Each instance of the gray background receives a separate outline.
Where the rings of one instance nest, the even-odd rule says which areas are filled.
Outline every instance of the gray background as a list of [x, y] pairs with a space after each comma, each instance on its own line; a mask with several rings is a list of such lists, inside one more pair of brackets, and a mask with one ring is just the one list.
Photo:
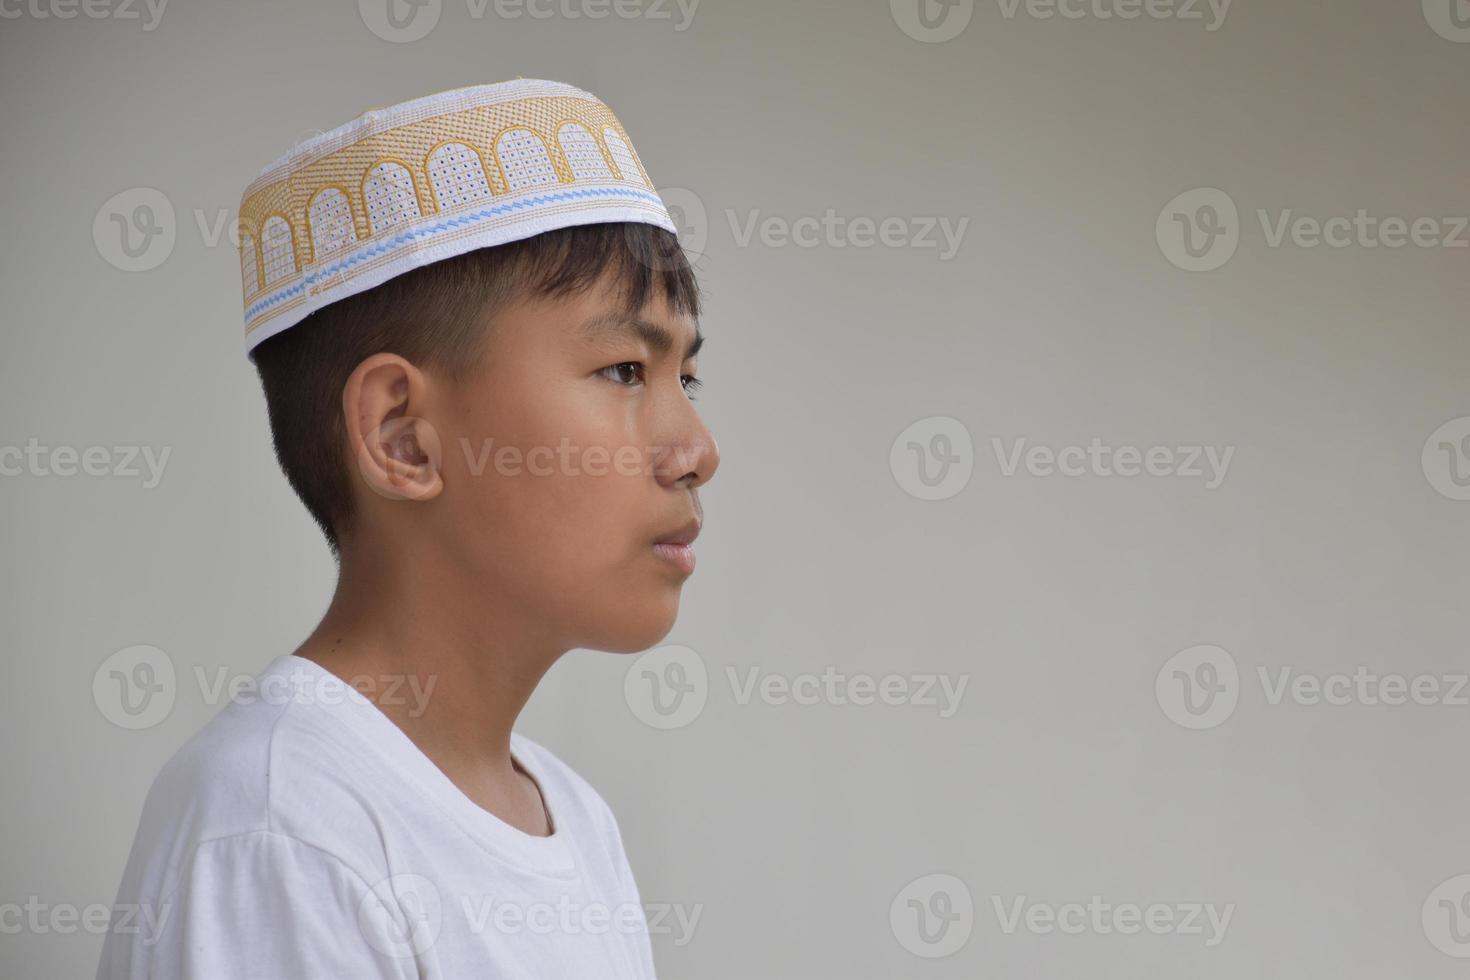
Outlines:
[[[1450, 679], [1464, 672], [1469, 505], [1438, 442], [1457, 446], [1469, 407], [1466, 247], [1271, 244], [1258, 216], [1465, 217], [1470, 33], [1447, 28], [1449, 3], [1237, 0], [1220, 25], [1173, 16], [1050, 18], [981, 1], [958, 36], [939, 44], [912, 37], [913, 2], [702, 2], [683, 31], [677, 7], [594, 21], [595, 0], [565, 0], [552, 18], [512, 18], [447, 0], [422, 40], [384, 40], [352, 4], [177, 2], [147, 31], [150, 16], [59, 19], [9, 5], [0, 26], [3, 336], [0, 367], [0, 445], [172, 447], [163, 479], [24, 473], [0, 477], [4, 655], [0, 905], [82, 909], [112, 902], [149, 780], [171, 753], [221, 706], [201, 692], [195, 671], [253, 674], [313, 627], [334, 585], [330, 555], [273, 463], [259, 384], [243, 353], [237, 257], [229, 234], [207, 235], [258, 169], [298, 138], [367, 109], [451, 87], [524, 75], [572, 81], [612, 104], [659, 184], [682, 189], [708, 299], [701, 408], [721, 444], [724, 464], [705, 494], [708, 523], [671, 643], [691, 647], [707, 670], [704, 711], [671, 731], [647, 725], [623, 685], [633, 660], [579, 650], [556, 667], [520, 726], [584, 773], [615, 808], [645, 899], [701, 912], [693, 937], [654, 936], [660, 975], [672, 978], [1460, 977], [1466, 954], [1435, 889], [1470, 870], [1465, 705], [1272, 703], [1258, 675], [1376, 672]], [[1006, 474], [991, 442], [1084, 446], [1095, 436], [1108, 446], [1235, 447], [1227, 477]], [[1004, 931], [993, 904], [1088, 902], [1235, 905], [1226, 936]], [[739, 703], [726, 668], [794, 677], [831, 667], [850, 676], [969, 678], [958, 712], [923, 704]], [[926, 247], [738, 238], [751, 215], [791, 222], [831, 210], [844, 219], [970, 219], [957, 255]], [[164, 650], [179, 674], [171, 710], [141, 731], [115, 725], [92, 688], [104, 660], [140, 643]], [[174, 208], [174, 246], [154, 269], [128, 273], [91, 230], [114, 194], [156, 188]], [[17, 977], [90, 977], [102, 943], [95, 929], [24, 925], [0, 913], [0, 974]], [[1209, 272], [1186, 271], [1156, 222], [1171, 198], [1216, 187], [1238, 207], [1230, 260]], [[1197, 731], [1177, 722], [1170, 657], [1215, 643], [1238, 665], [1234, 711]], [[958, 879], [974, 904], [948, 957], [906, 927], [905, 886]], [[972, 441], [949, 443], [969, 482], [926, 501], [899, 436], [915, 423], [925, 446], [937, 416]]]

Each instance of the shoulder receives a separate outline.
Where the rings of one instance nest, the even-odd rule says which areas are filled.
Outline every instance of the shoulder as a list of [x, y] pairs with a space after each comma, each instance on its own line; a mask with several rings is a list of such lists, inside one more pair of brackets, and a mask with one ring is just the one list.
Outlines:
[[218, 833], [280, 830], [278, 825], [309, 792], [318, 802], [348, 775], [342, 764], [355, 754], [307, 702], [253, 696], [230, 703], [180, 747], [159, 772], [148, 795], [151, 804], [176, 809], [188, 809]]
[[297, 838], [303, 845], [334, 849], [358, 867], [370, 861], [373, 855], [353, 852], [354, 840], [375, 840], [372, 814], [361, 789], [364, 781], [372, 779], [371, 764], [351, 738], [311, 700], [275, 694], [265, 685], [234, 699], [179, 748], [158, 773], [149, 790], [133, 847], [133, 860], [178, 867], [204, 843], [249, 835]]

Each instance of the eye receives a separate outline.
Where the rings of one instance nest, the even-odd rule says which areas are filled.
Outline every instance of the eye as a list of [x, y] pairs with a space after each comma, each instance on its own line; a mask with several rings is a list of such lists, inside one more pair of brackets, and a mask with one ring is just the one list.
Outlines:
[[[644, 364], [630, 361], [611, 365], [600, 370], [598, 374], [621, 385], [630, 386], [643, 382]], [[681, 386], [686, 393], [696, 391], [704, 384], [697, 376], [687, 374], [680, 377]], [[695, 400], [691, 394], [690, 401]]]
[[[643, 365], [639, 362], [622, 362], [601, 369], [600, 374], [620, 384], [627, 385], [641, 381]], [[632, 369], [633, 377], [625, 380], [626, 369]]]

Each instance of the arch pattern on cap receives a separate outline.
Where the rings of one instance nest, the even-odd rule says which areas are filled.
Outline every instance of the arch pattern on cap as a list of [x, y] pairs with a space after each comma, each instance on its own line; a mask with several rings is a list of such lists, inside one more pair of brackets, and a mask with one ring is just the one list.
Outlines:
[[296, 258], [291, 227], [282, 214], [273, 214], [266, 219], [262, 227], [262, 252], [263, 286], [268, 287], [287, 278], [296, 271]]
[[562, 152], [575, 179], [610, 179], [614, 176], [607, 148], [597, 137], [579, 122], [567, 121], [558, 126], [558, 140]]
[[371, 166], [363, 180], [362, 192], [371, 232], [375, 236], [406, 222], [419, 218], [422, 214], [416, 183], [406, 163], [395, 159], [384, 159]]
[[508, 186], [514, 191], [553, 185], [561, 181], [562, 176], [552, 161], [551, 153], [544, 138], [526, 127], [514, 127], [502, 132], [496, 139], [495, 152]]
[[463, 206], [487, 199], [492, 195], [488, 173], [484, 160], [478, 149], [458, 140], [446, 140], [431, 149], [428, 158], [428, 173], [435, 211]]
[[312, 256], [322, 259], [356, 242], [357, 238], [350, 204], [346, 189], [337, 185], [329, 185], [324, 187], [313, 196], [308, 206], [308, 223]]
[[647, 184], [647, 180], [627, 140], [611, 127], [606, 127], [603, 132], [604, 140], [612, 157], [615, 162], [621, 179], [629, 182]]

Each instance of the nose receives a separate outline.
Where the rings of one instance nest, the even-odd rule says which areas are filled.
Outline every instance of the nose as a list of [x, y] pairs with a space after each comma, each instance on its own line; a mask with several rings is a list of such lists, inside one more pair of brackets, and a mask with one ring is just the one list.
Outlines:
[[717, 442], [696, 411], [693, 404], [681, 388], [678, 393], [676, 405], [672, 409], [654, 470], [659, 483], [668, 488], [696, 489], [709, 481], [717, 470], [720, 458]]

